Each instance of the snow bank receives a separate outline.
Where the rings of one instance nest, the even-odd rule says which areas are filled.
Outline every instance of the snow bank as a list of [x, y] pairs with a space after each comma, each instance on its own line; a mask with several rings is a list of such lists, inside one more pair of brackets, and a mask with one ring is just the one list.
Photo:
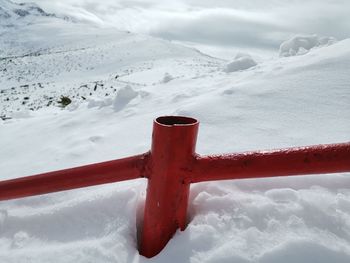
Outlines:
[[94, 99], [92, 98], [88, 100], [88, 108], [92, 108], [96, 107], [100, 108], [107, 107], [111, 105], [113, 105], [113, 107], [116, 112], [120, 111], [126, 107], [129, 103], [131, 101], [139, 95], [139, 93], [134, 90], [131, 86], [127, 85], [122, 88], [118, 90], [116, 95], [114, 99], [110, 98], [100, 99]]
[[[197, 212], [187, 230], [187, 237], [176, 236], [178, 244], [191, 242], [195, 252], [191, 262], [267, 262], [271, 263], [290, 262], [329, 262], [346, 263], [350, 258], [350, 248], [346, 241], [349, 237], [347, 232], [349, 225], [346, 221], [349, 213], [338, 201], [339, 196], [345, 196], [340, 191], [338, 194], [319, 187], [297, 190], [286, 188], [263, 190], [246, 191], [238, 184], [230, 182], [226, 183], [221, 182], [195, 186], [192, 190], [194, 192], [192, 209]], [[332, 216], [329, 210], [338, 211]], [[346, 195], [348, 199], [348, 191], [344, 190]]]
[[280, 45], [279, 54], [281, 57], [285, 57], [305, 54], [306, 53], [311, 49], [315, 47], [326, 46], [336, 43], [336, 39], [332, 37], [320, 37], [316, 35], [297, 35], [285, 41]]
[[257, 64], [250, 55], [242, 53], [238, 53], [233, 61], [227, 65], [226, 66], [224, 70], [224, 71], [228, 73], [231, 72], [239, 71], [248, 69], [257, 65]]
[[113, 103], [114, 109], [115, 111], [119, 111], [123, 109], [128, 103], [136, 97], [138, 96], [138, 92], [137, 92], [130, 86], [128, 85], [118, 91], [117, 95], [114, 100]]

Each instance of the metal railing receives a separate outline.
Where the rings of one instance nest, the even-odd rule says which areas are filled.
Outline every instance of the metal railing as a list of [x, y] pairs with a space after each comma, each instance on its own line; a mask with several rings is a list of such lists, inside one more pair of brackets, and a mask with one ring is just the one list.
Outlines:
[[162, 250], [178, 228], [184, 230], [186, 226], [188, 200], [191, 183], [218, 180], [313, 174], [346, 172], [350, 171], [350, 142], [344, 143], [312, 146], [265, 151], [247, 152], [224, 155], [206, 156], [201, 156], [195, 153], [195, 148], [199, 124], [196, 119], [178, 116], [164, 116], [156, 119], [153, 125], [152, 146], [150, 151], [143, 154], [121, 159], [36, 175], [9, 180], [0, 182], [0, 200], [6, 200], [96, 185], [140, 178], [148, 178], [148, 183], [144, 214], [139, 243], [139, 252], [146, 257], [153, 257]]

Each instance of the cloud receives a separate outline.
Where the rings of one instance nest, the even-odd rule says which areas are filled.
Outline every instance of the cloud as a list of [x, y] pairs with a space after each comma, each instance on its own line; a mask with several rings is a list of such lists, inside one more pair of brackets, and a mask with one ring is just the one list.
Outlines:
[[211, 44], [227, 46], [231, 45], [240, 47], [244, 46], [270, 48], [273, 48], [279, 45], [280, 41], [284, 34], [283, 29], [278, 23], [265, 14], [258, 12], [250, 12], [225, 9], [215, 9], [192, 12], [186, 16], [178, 17], [174, 17], [166, 21], [150, 31], [151, 35], [159, 36], [167, 39], [174, 40], [191, 41], [206, 44]]
[[155, 36], [173, 40], [192, 42], [207, 45], [244, 47], [248, 48], [277, 49], [282, 40], [296, 34], [317, 34], [327, 36], [333, 36], [339, 39], [348, 38], [350, 33], [350, 17], [347, 12], [350, 8], [350, 1], [346, 0], [292, 0], [270, 0], [266, 1], [256, 0], [223, 0], [219, 1], [205, 0], [181, 0], [177, 1], [165, 0], [106, 0], [102, 1], [92, 0], [33, 0], [48, 11], [73, 16], [80, 20], [91, 21], [100, 25], [113, 26], [121, 29]]

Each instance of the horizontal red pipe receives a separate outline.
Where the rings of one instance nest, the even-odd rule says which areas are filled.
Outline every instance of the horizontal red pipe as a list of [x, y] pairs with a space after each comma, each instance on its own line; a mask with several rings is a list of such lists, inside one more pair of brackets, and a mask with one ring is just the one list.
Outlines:
[[194, 183], [198, 182], [218, 180], [252, 178], [282, 176], [329, 173], [350, 172], [350, 143], [346, 143], [310, 146], [306, 147], [290, 148], [278, 150], [250, 152], [235, 154], [197, 157], [192, 168], [192, 174], [190, 181]]
[[73, 168], [52, 172], [14, 179], [4, 181], [0, 181], [0, 200], [6, 200], [43, 194], [49, 193], [96, 185], [140, 178], [144, 176], [143, 172], [148, 154], [144, 154], [126, 158], [94, 164]]

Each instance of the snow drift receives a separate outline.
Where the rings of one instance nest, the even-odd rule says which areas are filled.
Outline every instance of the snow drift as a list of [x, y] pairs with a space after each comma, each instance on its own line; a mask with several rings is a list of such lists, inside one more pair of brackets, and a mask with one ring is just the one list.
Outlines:
[[320, 37], [316, 35], [297, 35], [283, 42], [280, 46], [280, 48], [279, 53], [281, 57], [285, 57], [298, 55], [302, 55], [306, 53], [313, 48], [318, 47], [327, 46], [335, 43], [336, 39], [332, 37]]
[[224, 71], [228, 73], [237, 71], [244, 70], [248, 69], [257, 65], [257, 64], [250, 55], [241, 53], [238, 53], [233, 61], [227, 65], [226, 66]]

